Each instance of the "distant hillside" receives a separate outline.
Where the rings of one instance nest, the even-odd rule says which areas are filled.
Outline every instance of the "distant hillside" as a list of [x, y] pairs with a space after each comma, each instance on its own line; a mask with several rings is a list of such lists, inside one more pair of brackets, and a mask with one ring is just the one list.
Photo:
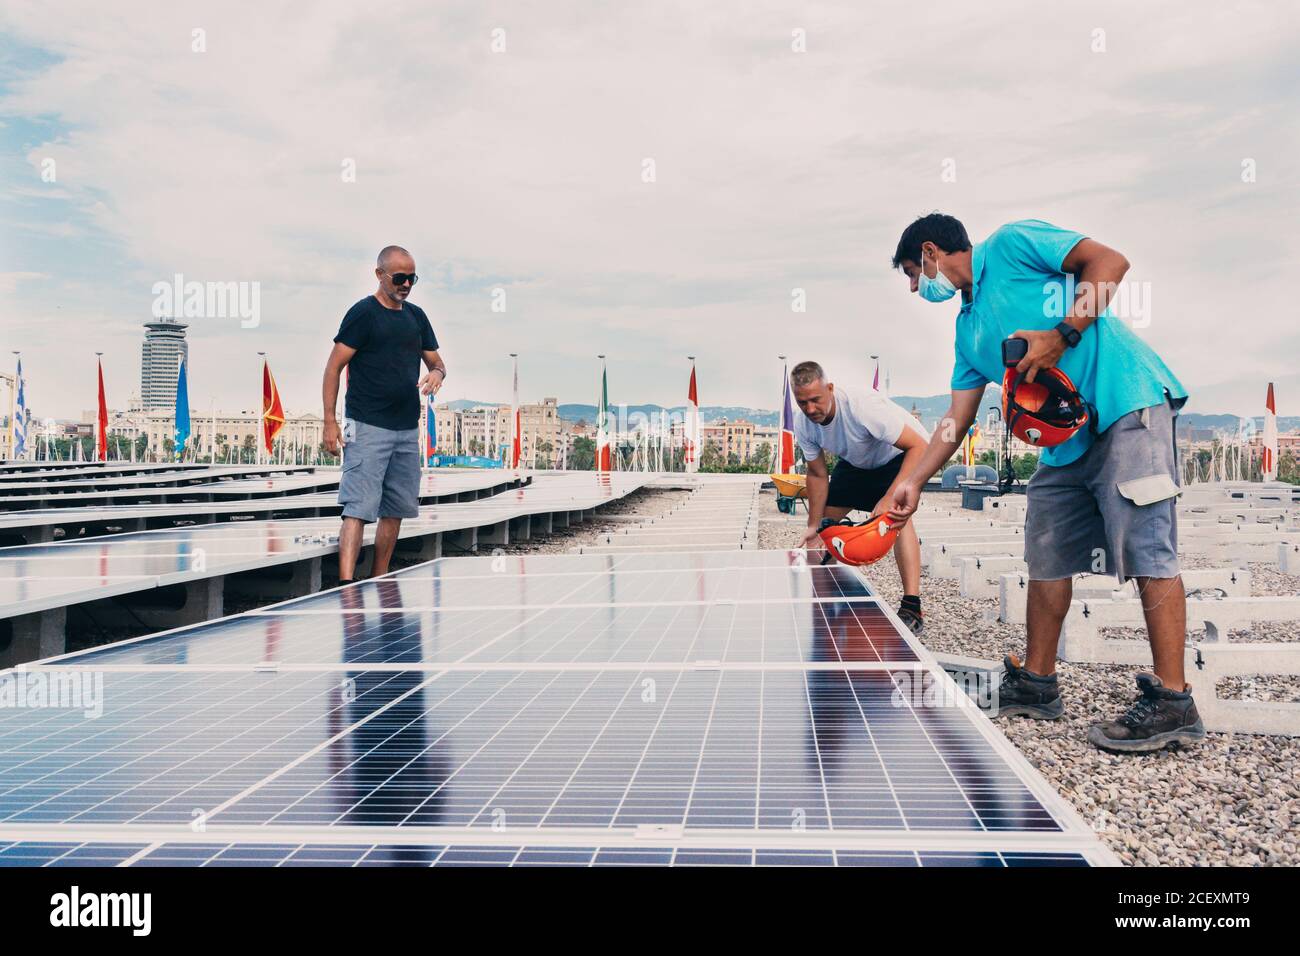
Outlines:
[[[701, 420], [705, 422], [743, 419], [759, 425], [772, 426], [778, 423], [777, 411], [740, 406], [701, 406]], [[919, 411], [922, 423], [932, 430], [949, 406], [950, 395], [946, 393], [932, 396], [893, 396], [892, 400], [909, 411], [914, 407]], [[1197, 413], [1180, 414], [1179, 423], [1181, 427], [1203, 429], [1236, 436], [1241, 419], [1236, 415]], [[583, 421], [594, 423], [596, 415], [596, 405], [581, 403], [564, 403], [557, 406], [561, 419], [572, 422]], [[685, 406], [666, 408], [653, 403], [627, 406], [627, 415], [643, 415], [654, 421], [666, 411], [671, 418], [685, 416]], [[989, 407], [1001, 407], [1001, 390], [990, 384], [986, 388], [980, 407], [979, 421], [986, 422]], [[451, 408], [458, 410], [502, 403], [459, 399], [448, 403]], [[1300, 428], [1300, 416], [1279, 416], [1278, 431], [1285, 432]], [[1257, 415], [1253, 420], [1254, 430], [1263, 430], [1263, 417]]]
[[[1227, 414], [1184, 413], [1179, 415], [1179, 424], [1197, 428], [1203, 428], [1234, 435], [1238, 432], [1239, 422], [1244, 420], [1238, 416]], [[1300, 428], [1300, 416], [1278, 416], [1278, 432], [1285, 432]], [[1255, 431], [1263, 431], [1263, 416], [1255, 416], [1252, 420]], [[1251, 428], [1247, 426], [1248, 434]]]
[[[744, 419], [759, 425], [775, 425], [777, 421], [777, 412], [736, 406], [700, 406], [701, 421], [707, 422], [725, 418], [729, 420]], [[672, 418], [685, 416], [685, 405], [666, 408], [653, 404], [627, 405], [627, 414], [631, 416], [639, 414], [654, 420], [666, 412]], [[560, 417], [564, 420], [594, 422], [597, 410], [595, 405], [575, 403], [558, 405]], [[612, 410], [617, 413], [619, 407], [615, 406]]]

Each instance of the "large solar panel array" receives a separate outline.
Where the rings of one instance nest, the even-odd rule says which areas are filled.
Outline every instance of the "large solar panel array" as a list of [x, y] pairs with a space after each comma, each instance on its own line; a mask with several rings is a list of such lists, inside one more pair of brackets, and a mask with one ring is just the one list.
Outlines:
[[[0, 548], [0, 619], [222, 574], [230, 574], [332, 554], [337, 544], [327, 539], [339, 531], [338, 517], [315, 519], [251, 521], [117, 534], [96, 538]], [[529, 486], [505, 490], [485, 500], [422, 506], [420, 517], [402, 522], [402, 539], [485, 526], [532, 514], [591, 509], [628, 494], [643, 484], [646, 477], [627, 473], [598, 480], [593, 473], [538, 476]], [[438, 475], [440, 493], [503, 487], [510, 480], [506, 475], [483, 472]], [[367, 544], [373, 535], [373, 526], [367, 529]]]
[[1115, 862], [1091, 832], [982, 715], [963, 705], [948, 678], [852, 569], [807, 566], [797, 551], [455, 557], [250, 613], [51, 660], [30, 668], [24, 679], [98, 683], [102, 695], [80, 707], [0, 707], [0, 865], [211, 865], [1095, 865]]
[[[338, 469], [314, 475], [204, 483], [180, 488], [153, 488], [135, 491], [115, 490], [51, 494], [48, 498], [0, 498], [0, 535], [25, 537], [34, 543], [49, 539], [36, 537], [33, 533], [58, 527], [82, 530], [115, 523], [130, 526], [141, 519], [151, 526], [167, 526], [243, 519], [252, 516], [337, 514], [337, 491], [319, 491], [315, 488], [338, 488]], [[424, 474], [419, 492], [422, 503], [429, 504], [451, 497], [495, 493], [517, 483], [514, 473], [487, 469]]]

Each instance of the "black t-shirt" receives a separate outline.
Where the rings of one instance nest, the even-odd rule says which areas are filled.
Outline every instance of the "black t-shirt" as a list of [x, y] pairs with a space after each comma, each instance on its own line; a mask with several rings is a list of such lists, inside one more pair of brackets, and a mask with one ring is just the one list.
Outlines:
[[389, 430], [408, 430], [418, 427], [421, 400], [418, 390], [423, 351], [437, 351], [438, 343], [425, 312], [409, 302], [403, 303], [401, 311], [386, 308], [372, 294], [349, 308], [333, 341], [357, 350], [348, 366], [345, 417]]

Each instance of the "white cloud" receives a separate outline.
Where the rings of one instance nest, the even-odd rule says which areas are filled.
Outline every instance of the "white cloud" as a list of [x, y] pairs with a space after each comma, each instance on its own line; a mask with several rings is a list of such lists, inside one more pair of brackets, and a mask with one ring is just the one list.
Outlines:
[[49, 278], [46, 274], [35, 272], [0, 272], [0, 293], [13, 293], [21, 282], [28, 280], [37, 280]]
[[[90, 272], [109, 246], [134, 266], [120, 274], [70, 281], [53, 303], [47, 291], [0, 287], [21, 331], [62, 327], [70, 312], [101, 317], [80, 335], [121, 358], [115, 374], [133, 380], [152, 281], [180, 272], [188, 278], [261, 281], [263, 325], [253, 332], [214, 322], [192, 329], [194, 400], [238, 404], [258, 350], [269, 351], [289, 405], [311, 407], [328, 341], [345, 307], [370, 289], [370, 257], [387, 241], [411, 247], [425, 278], [414, 298], [432, 312], [451, 370], [448, 397], [506, 397], [510, 351], [520, 351], [523, 394], [592, 399], [596, 351], [608, 352], [615, 400], [678, 402], [685, 396], [685, 354], [698, 354], [705, 402], [774, 405], [779, 392], [778, 352], [822, 357], [840, 378], [869, 375], [869, 353], [886, 355], [897, 394], [943, 392], [948, 379], [952, 310], [921, 305], [886, 267], [899, 231], [915, 214], [939, 207], [960, 216], [978, 236], [1015, 217], [1038, 216], [1077, 228], [1122, 249], [1154, 291], [1154, 323], [1144, 333], [1194, 391], [1203, 382], [1234, 412], [1259, 405], [1257, 382], [1289, 372], [1298, 344], [1286, 311], [1296, 240], [1295, 28], [1282, 5], [1260, 2], [1205, 9], [1160, 3], [848, 5], [724, 4], [388, 4], [381, 13], [343, 2], [282, 9], [267, 4], [167, 5], [130, 17], [114, 6], [17, 2], [4, 10], [8, 32], [63, 59], [14, 86], [0, 109], [8, 115], [56, 115], [67, 130], [27, 152], [38, 194], [40, 159], [54, 157], [68, 206], [61, 274]], [[31, 332], [41, 342], [24, 362], [60, 413], [75, 414], [87, 400], [60, 396], [68, 342]], [[490, 287], [507, 287], [510, 312], [490, 312]], [[790, 288], [807, 289], [809, 314], [790, 313]], [[789, 52], [792, 28], [807, 29], [808, 54]], [[1238, 181], [1243, 156], [1258, 161], [1258, 182]], [[490, 30], [505, 27], [508, 53], [489, 52]], [[1090, 52], [1093, 28], [1107, 29], [1107, 53]], [[940, 163], [956, 159], [958, 182], [940, 183]], [[190, 52], [192, 28], [206, 30], [207, 53]], [[656, 160], [657, 183], [639, 181], [643, 158]], [[343, 159], [356, 160], [357, 182], [341, 181]], [[1216, 347], [1232, 329], [1239, 346]]]

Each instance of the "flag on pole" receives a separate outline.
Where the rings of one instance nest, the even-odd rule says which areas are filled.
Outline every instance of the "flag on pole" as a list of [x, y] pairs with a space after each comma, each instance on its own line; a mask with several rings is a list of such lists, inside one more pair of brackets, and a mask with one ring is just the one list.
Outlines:
[[876, 360], [872, 386], [873, 390], [879, 390], [879, 376], [880, 368], [878, 359]]
[[16, 380], [16, 411], [13, 423], [13, 436], [12, 453], [14, 458], [18, 459], [23, 457], [25, 450], [28, 420], [28, 415], [26, 407], [24, 381], [20, 356], [17, 361]]
[[513, 392], [511, 418], [512, 436], [511, 468], [517, 469], [521, 466], [521, 419], [518, 384], [518, 363], [517, 356], [512, 356], [514, 361], [513, 374]]
[[684, 457], [685, 471], [690, 472], [698, 472], [699, 466], [699, 440], [700, 436], [699, 407], [695, 364], [693, 360], [688, 391], [687, 420], [685, 424]]
[[426, 399], [425, 459], [425, 466], [430, 465], [437, 450], [437, 425], [435, 405], [435, 395], [431, 392]]
[[795, 463], [794, 432], [794, 425], [792, 399], [788, 374], [788, 366], [783, 366], [783, 393], [779, 455], [777, 465], [777, 474], [787, 474], [793, 471]]
[[174, 454], [177, 461], [182, 460], [183, 452], [191, 434], [191, 425], [188, 395], [186, 361], [182, 359], [179, 366], [175, 404], [175, 412], [174, 419], [175, 423]]
[[285, 420], [283, 408], [276, 384], [269, 370], [269, 365], [264, 359], [263, 386], [263, 422], [264, 446], [268, 454], [272, 451], [273, 440], [282, 428]]
[[982, 431], [976, 422], [970, 426], [963, 442], [963, 463], [967, 466], [972, 466], [976, 463], [975, 446], [976, 441], [981, 437]]
[[102, 368], [102, 360], [97, 360], [98, 368], [98, 413], [96, 433], [96, 461], [107, 461], [107, 433], [108, 417]]
[[601, 385], [597, 417], [596, 468], [597, 472], [609, 472], [611, 468], [611, 455], [608, 414], [607, 373], [603, 357], [602, 360]]
[[1266, 399], [1266, 410], [1262, 440], [1262, 478], [1266, 481], [1272, 481], [1276, 479], [1277, 473], [1278, 439], [1277, 422], [1273, 383], [1269, 382]]

